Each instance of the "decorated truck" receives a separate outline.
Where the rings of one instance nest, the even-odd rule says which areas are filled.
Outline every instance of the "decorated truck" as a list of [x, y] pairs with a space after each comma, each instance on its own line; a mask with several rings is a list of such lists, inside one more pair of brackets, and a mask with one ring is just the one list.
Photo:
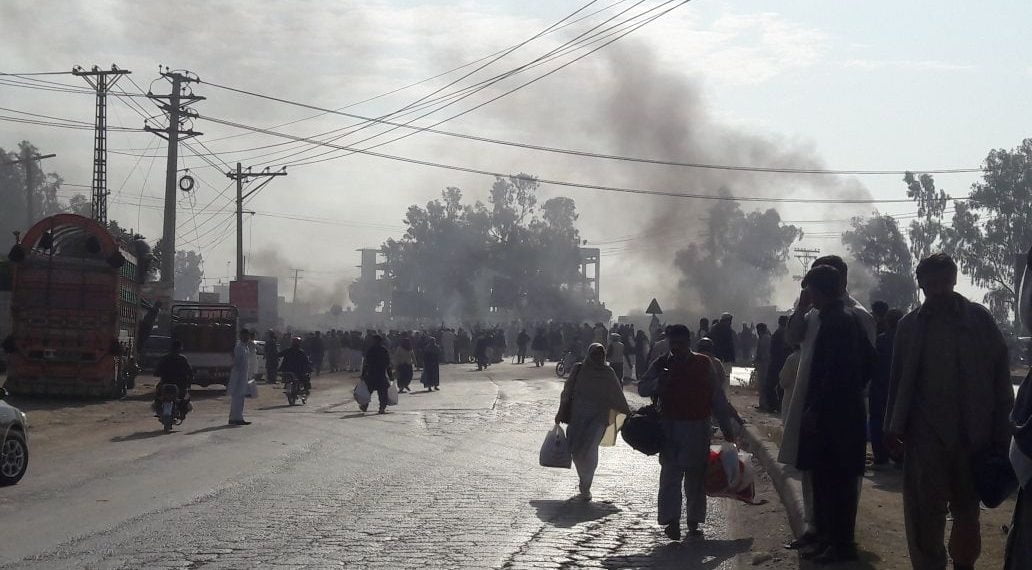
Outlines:
[[139, 289], [146, 270], [137, 264], [138, 254], [150, 255], [146, 245], [127, 242], [112, 235], [107, 228], [88, 218], [72, 214], [60, 214], [42, 219], [21, 236], [8, 255], [11, 270], [10, 327], [2, 343], [8, 366], [7, 390], [14, 394], [41, 394], [120, 397], [133, 385], [137, 369], [135, 363], [139, 324], [144, 318]]

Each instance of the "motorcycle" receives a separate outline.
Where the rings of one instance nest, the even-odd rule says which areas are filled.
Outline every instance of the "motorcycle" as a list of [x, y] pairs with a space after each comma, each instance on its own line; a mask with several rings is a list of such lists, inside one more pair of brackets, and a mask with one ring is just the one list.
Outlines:
[[189, 393], [180, 399], [178, 387], [174, 384], [163, 384], [160, 388], [159, 394], [154, 406], [154, 410], [162, 425], [165, 433], [170, 433], [175, 425], [181, 425], [185, 419], [186, 415], [192, 408], [189, 399]]
[[303, 378], [297, 377], [294, 373], [288, 372], [281, 372], [281, 378], [283, 385], [285, 394], [289, 405], [294, 406], [299, 399], [302, 405], [306, 404], [310, 391]]

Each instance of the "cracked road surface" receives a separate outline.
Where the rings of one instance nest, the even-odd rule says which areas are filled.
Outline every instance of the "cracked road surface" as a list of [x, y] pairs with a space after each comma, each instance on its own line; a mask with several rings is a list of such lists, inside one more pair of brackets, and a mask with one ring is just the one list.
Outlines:
[[[247, 417], [255, 423], [245, 427], [224, 426], [228, 403], [221, 392], [198, 393], [193, 414], [172, 434], [161, 434], [143, 399], [81, 405], [62, 415], [62, 432], [35, 422], [58, 416], [30, 412], [34, 453], [29, 473], [20, 485], [0, 489], [0, 516], [5, 522], [0, 538], [0, 566], [14, 568], [248, 568], [252, 567], [459, 568], [734, 568], [736, 556], [750, 551], [751, 539], [730, 539], [728, 511], [738, 507], [711, 498], [706, 540], [670, 545], [655, 522], [658, 463], [620, 444], [602, 449], [592, 504], [569, 500], [576, 491], [576, 471], [540, 468], [537, 464], [538, 449], [551, 423], [561, 386], [550, 369], [502, 363], [481, 374], [466, 366], [443, 366], [441, 392], [404, 394], [389, 415], [361, 414], [350, 396], [354, 375], [322, 376], [307, 407], [288, 407], [276, 388], [263, 385], [260, 401], [248, 401]], [[88, 413], [91, 405], [104, 406], [109, 416]]]

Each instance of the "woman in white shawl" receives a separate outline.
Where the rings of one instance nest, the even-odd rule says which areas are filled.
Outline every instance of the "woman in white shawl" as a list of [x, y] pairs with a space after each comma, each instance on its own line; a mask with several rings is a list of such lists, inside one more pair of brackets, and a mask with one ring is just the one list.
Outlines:
[[605, 348], [596, 342], [590, 346], [585, 361], [574, 366], [564, 386], [555, 423], [568, 423], [567, 434], [573, 461], [578, 473], [580, 484], [580, 497], [585, 500], [591, 500], [590, 490], [598, 462], [598, 445], [611, 446], [615, 444], [615, 436], [625, 416], [630, 412], [621, 384], [612, 368], [606, 362]]

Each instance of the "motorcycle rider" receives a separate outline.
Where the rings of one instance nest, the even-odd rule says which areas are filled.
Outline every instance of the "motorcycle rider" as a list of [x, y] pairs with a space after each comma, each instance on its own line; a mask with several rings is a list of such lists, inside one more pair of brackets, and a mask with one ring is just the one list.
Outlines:
[[175, 385], [178, 391], [177, 398], [177, 405], [182, 412], [183, 418], [193, 408], [189, 400], [189, 389], [193, 381], [193, 371], [186, 357], [181, 354], [183, 346], [181, 340], [172, 340], [170, 352], [162, 357], [157, 364], [154, 373], [159, 379], [156, 389], [153, 407], [156, 415], [160, 414], [161, 396], [163, 386], [169, 384]]
[[302, 339], [299, 337], [294, 337], [291, 342], [291, 346], [277, 355], [281, 360], [280, 371], [284, 373], [292, 373], [297, 378], [302, 380], [305, 390], [311, 391], [311, 383], [310, 376], [313, 369], [312, 363], [308, 355], [302, 348]]

